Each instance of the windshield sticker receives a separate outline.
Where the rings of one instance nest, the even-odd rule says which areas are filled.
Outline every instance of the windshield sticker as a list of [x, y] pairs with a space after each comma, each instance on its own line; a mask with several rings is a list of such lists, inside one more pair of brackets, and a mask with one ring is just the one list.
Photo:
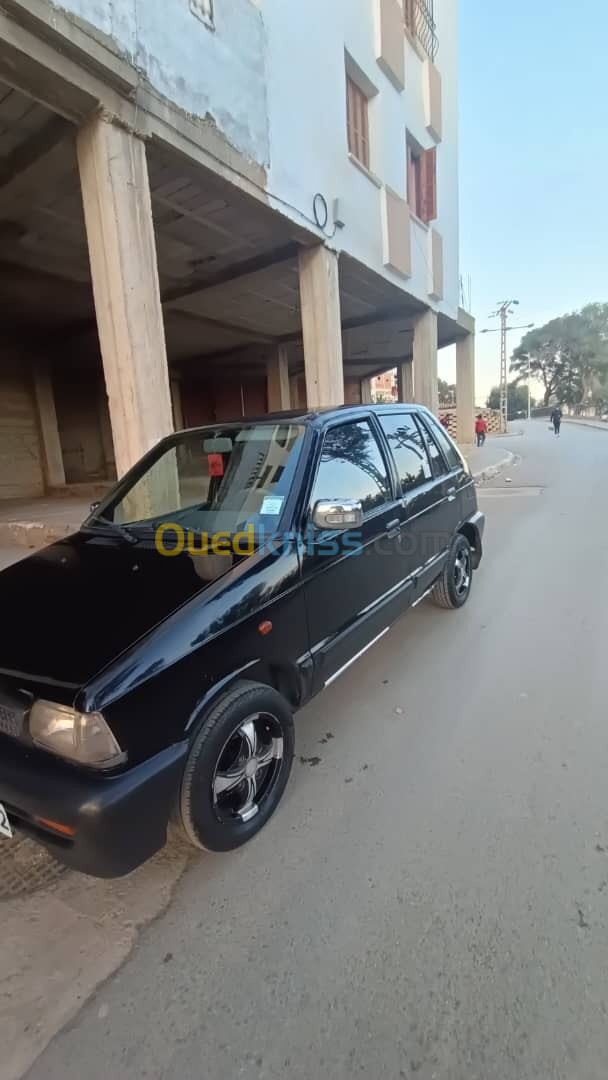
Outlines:
[[222, 477], [224, 474], [224, 467], [223, 458], [221, 453], [211, 453], [207, 454], [208, 462], [209, 475], [211, 478], [216, 477]]
[[278, 496], [266, 496], [263, 501], [261, 510], [261, 514], [264, 515], [276, 516], [280, 515], [284, 501], [284, 497]]

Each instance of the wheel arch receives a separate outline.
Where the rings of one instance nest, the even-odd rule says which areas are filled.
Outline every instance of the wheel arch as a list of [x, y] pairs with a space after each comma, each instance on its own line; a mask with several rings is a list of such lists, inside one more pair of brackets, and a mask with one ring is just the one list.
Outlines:
[[478, 528], [471, 522], [464, 522], [458, 530], [458, 534], [464, 536], [467, 540], [471, 548], [473, 569], [477, 569], [480, 564], [482, 556], [482, 543], [480, 534]]
[[197, 702], [189, 717], [185, 730], [188, 737], [195, 730], [202, 716], [210, 710], [216, 702], [239, 682], [243, 681], [254, 682], [262, 686], [268, 686], [280, 693], [292, 710], [299, 708], [310, 695], [309, 689], [310, 675], [307, 662], [299, 666], [270, 664], [262, 658], [258, 658], [226, 675], [211, 686]]

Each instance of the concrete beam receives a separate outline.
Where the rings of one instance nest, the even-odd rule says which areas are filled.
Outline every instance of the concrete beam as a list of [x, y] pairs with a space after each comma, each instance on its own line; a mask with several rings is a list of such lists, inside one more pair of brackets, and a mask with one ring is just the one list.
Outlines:
[[475, 410], [475, 337], [473, 333], [467, 336], [456, 343], [456, 391], [457, 413], [457, 441], [461, 444], [467, 444], [473, 442], [474, 436]]
[[41, 441], [42, 459], [46, 489], [65, 486], [65, 475], [63, 457], [58, 425], [52, 381], [49, 368], [45, 365], [36, 365], [33, 372], [35, 393]]
[[110, 411], [117, 472], [120, 477], [161, 438], [173, 430], [167, 362], [145, 146], [139, 138], [97, 116], [79, 131], [77, 149], [97, 320]]
[[4, 188], [12, 182], [20, 182], [23, 174], [36, 165], [73, 131], [72, 126], [65, 120], [60, 117], [53, 117], [43, 128], [23, 144], [11, 152], [0, 164], [0, 188]]
[[437, 414], [439, 409], [438, 388], [438, 365], [437, 361], [438, 347], [438, 337], [437, 314], [430, 309], [416, 318], [414, 325], [413, 356], [413, 387], [416, 402], [429, 408], [433, 413]]
[[288, 348], [281, 344], [267, 359], [267, 384], [268, 412], [274, 412], [286, 411], [290, 409], [290, 389]]
[[307, 403], [310, 410], [325, 406], [338, 406], [344, 404], [344, 384], [338, 264], [338, 255], [321, 245], [301, 252], [299, 260], [300, 294], [305, 367]]

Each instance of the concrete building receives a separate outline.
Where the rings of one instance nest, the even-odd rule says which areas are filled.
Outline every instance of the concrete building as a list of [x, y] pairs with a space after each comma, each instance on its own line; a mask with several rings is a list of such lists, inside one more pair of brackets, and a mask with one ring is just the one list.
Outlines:
[[371, 390], [372, 402], [377, 403], [387, 403], [398, 400], [399, 388], [396, 369], [392, 369], [388, 371], [376, 376], [371, 379]]
[[162, 435], [179, 426], [285, 408], [370, 400], [370, 377], [397, 366], [401, 398], [437, 407], [437, 348], [457, 343], [459, 427], [468, 437], [474, 413], [473, 320], [459, 308], [456, 0], [260, 0], [1, 0], [0, 16], [0, 498], [33, 497], [120, 475]]

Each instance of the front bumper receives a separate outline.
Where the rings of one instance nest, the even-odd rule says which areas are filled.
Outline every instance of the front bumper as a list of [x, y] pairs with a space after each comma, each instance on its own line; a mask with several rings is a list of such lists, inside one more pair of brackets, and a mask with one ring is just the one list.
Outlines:
[[[56, 858], [73, 869], [102, 878], [118, 877], [130, 872], [160, 849], [166, 843], [167, 827], [178, 794], [187, 751], [187, 743], [179, 743], [121, 774], [112, 776], [97, 775], [75, 768], [43, 752], [25, 747], [8, 738], [0, 737], [0, 801], [7, 811], [11, 826], [27, 833], [50, 849]], [[56, 822], [74, 831], [73, 836], [62, 835], [40, 824], [41, 818]]]

